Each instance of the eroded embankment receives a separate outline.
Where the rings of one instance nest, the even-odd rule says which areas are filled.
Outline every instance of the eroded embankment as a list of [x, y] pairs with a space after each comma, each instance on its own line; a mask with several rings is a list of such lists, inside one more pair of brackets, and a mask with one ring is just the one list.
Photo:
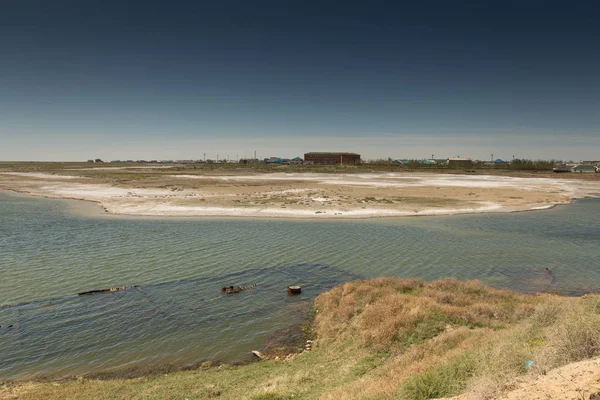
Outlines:
[[[312, 350], [304, 352], [291, 360], [270, 360], [239, 367], [224, 366], [128, 380], [104, 381], [83, 379], [55, 384], [32, 383], [3, 389], [0, 395], [6, 398], [139, 398], [308, 399], [354, 399], [377, 398], [428, 399], [467, 393], [474, 398], [506, 397], [518, 380], [529, 380], [543, 375], [562, 365], [600, 356], [600, 295], [588, 295], [578, 298], [546, 294], [528, 295], [489, 288], [476, 281], [462, 282], [452, 279], [427, 282], [417, 279], [379, 279], [346, 283], [318, 296], [315, 302], [314, 344]], [[595, 388], [592, 378], [589, 385], [578, 389], [585, 400]]]

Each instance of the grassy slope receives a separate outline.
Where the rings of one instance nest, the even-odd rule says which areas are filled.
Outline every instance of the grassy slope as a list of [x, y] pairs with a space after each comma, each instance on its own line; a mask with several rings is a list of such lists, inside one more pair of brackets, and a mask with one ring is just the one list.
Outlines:
[[[56, 383], [31, 383], [0, 389], [1, 398], [46, 399], [70, 398], [85, 399], [112, 399], [116, 398], [173, 399], [213, 398], [228, 399], [375, 399], [382, 398], [423, 399], [448, 396], [470, 390], [481, 398], [503, 391], [509, 381], [522, 374], [540, 374], [554, 367], [600, 354], [600, 295], [591, 295], [581, 298], [568, 298], [551, 295], [528, 296], [488, 288], [475, 281], [464, 282], [448, 279], [428, 283], [421, 280], [379, 279], [347, 283], [319, 296], [315, 301], [317, 346], [310, 352], [306, 352], [289, 361], [271, 360], [240, 367], [209, 368], [127, 380], [104, 381], [81, 379]], [[528, 360], [535, 362], [531, 368], [524, 367]]]

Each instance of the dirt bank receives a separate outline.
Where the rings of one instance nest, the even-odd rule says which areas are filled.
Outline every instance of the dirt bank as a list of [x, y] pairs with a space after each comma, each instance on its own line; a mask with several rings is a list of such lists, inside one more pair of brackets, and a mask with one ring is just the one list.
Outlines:
[[[569, 364], [549, 371], [546, 375], [540, 375], [536, 377], [524, 377], [510, 385], [514, 388], [495, 398], [499, 400], [588, 400], [593, 393], [600, 393], [600, 359], [592, 359]], [[481, 398], [475, 393], [468, 393], [446, 400], [477, 400]]]

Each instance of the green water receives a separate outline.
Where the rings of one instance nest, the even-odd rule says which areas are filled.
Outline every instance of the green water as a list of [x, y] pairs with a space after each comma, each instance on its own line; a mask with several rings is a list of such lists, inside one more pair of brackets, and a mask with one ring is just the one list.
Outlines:
[[[479, 279], [496, 287], [532, 292], [549, 290], [571, 295], [600, 290], [600, 200], [585, 200], [551, 210], [525, 213], [344, 221], [311, 221], [87, 217], [73, 212], [67, 202], [0, 194], [0, 380], [45, 376], [60, 377], [75, 374], [150, 368], [167, 364], [181, 366], [216, 358], [227, 362], [247, 360], [250, 350], [260, 348], [274, 331], [298, 321], [312, 297], [338, 283], [362, 277], [386, 276], [435, 278], [451, 276], [463, 279]], [[121, 292], [77, 297], [79, 291], [124, 285], [140, 287]], [[259, 285], [256, 289], [234, 295], [221, 294], [222, 285]], [[303, 295], [289, 298], [284, 290], [289, 284], [302, 284]]]

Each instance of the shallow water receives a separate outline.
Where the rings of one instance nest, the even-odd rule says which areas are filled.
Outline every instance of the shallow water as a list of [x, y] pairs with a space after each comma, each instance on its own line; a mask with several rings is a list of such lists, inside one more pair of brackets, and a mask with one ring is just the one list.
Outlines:
[[[123, 218], [79, 215], [67, 202], [0, 194], [0, 380], [45, 376], [60, 377], [75, 374], [142, 368], [147, 369], [166, 364], [186, 365], [212, 359], [230, 362], [246, 360], [250, 350], [262, 347], [272, 332], [297, 322], [310, 299], [337, 283], [362, 277], [387, 276], [434, 278], [449, 276], [465, 279], [477, 278], [493, 286], [531, 292], [550, 290], [571, 296], [600, 289], [600, 200], [585, 200], [550, 210], [526, 213], [343, 221]], [[124, 285], [141, 285], [125, 291], [77, 297], [77, 292]], [[232, 295], [221, 294], [221, 286], [258, 284], [256, 289]], [[304, 286], [302, 296], [288, 298], [285, 288], [292, 283]]]

